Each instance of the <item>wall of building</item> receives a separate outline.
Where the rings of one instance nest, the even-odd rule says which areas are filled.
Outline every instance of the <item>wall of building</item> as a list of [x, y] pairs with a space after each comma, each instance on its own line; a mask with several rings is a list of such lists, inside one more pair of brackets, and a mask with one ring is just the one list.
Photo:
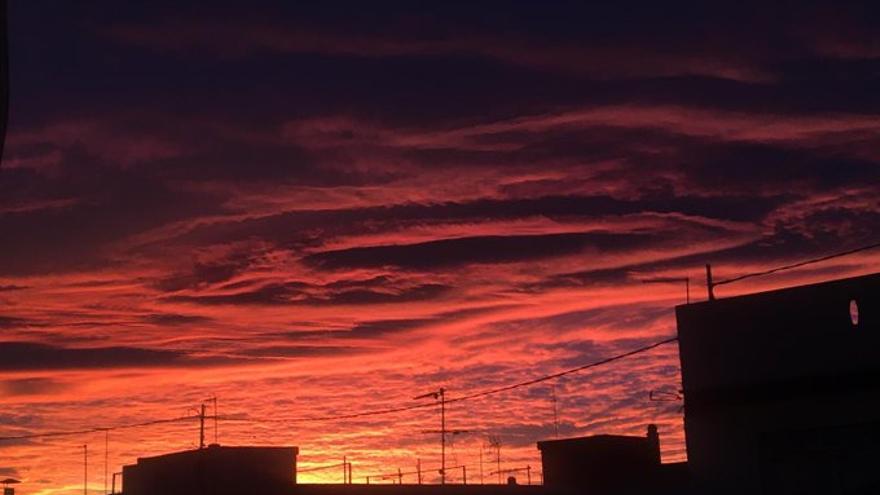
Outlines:
[[257, 493], [282, 493], [294, 485], [297, 449], [293, 447], [221, 447], [213, 446], [205, 449], [175, 453], [156, 457], [138, 459], [137, 465], [123, 467], [123, 494], [128, 495], [213, 495]]
[[[794, 486], [807, 486], [812, 491], [790, 493], [848, 493], [844, 487], [851, 484], [867, 486], [863, 465], [852, 459], [853, 453], [864, 452], [863, 445], [853, 439], [872, 434], [880, 425], [880, 409], [871, 406], [880, 390], [880, 274], [677, 307], [688, 455], [692, 473], [714, 486], [726, 488], [731, 493], [785, 493]], [[858, 324], [854, 324], [850, 311], [853, 300], [858, 308]], [[816, 466], [837, 466], [823, 470]]]
[[651, 425], [645, 437], [604, 435], [538, 442], [542, 458], [542, 469], [545, 486], [568, 493], [609, 494], [644, 493], [656, 480], [660, 465], [659, 439], [656, 427]]

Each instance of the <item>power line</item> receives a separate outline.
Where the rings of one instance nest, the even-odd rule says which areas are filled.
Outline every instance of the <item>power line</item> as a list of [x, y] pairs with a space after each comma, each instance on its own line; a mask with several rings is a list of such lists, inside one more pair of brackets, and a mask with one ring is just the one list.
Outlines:
[[598, 361], [563, 371], [518, 383], [450, 399], [446, 401], [447, 403], [464, 401], [508, 391], [559, 378], [567, 375], [608, 364], [628, 357], [647, 352], [656, 348], [678, 340], [676, 336], [633, 350]]
[[880, 247], [880, 242], [825, 256], [778, 267], [759, 272], [751, 273], [711, 283], [715, 286], [737, 282], [746, 279], [755, 277], [768, 275], [782, 271], [788, 270], [837, 258], [850, 255], [861, 252]]
[[88, 434], [102, 432], [143, 427], [162, 424], [173, 423], [192, 420], [199, 419], [199, 416], [185, 416], [183, 417], [160, 419], [136, 423], [104, 427], [95, 427], [86, 429], [38, 433], [8, 436], [0, 437], [0, 441], [22, 440], [52, 437], [59, 437]]
[[[647, 352], [656, 348], [678, 340], [678, 337], [672, 337], [636, 349], [594, 362], [552, 374], [517, 383], [445, 400], [445, 403], [461, 402], [529, 386], [551, 380], [589, 369], [601, 366], [639, 354]], [[272, 418], [262, 419], [243, 417], [238, 420], [271, 423], [294, 423], [313, 422], [346, 419], [388, 414], [437, 406], [437, 402], [412, 405], [368, 411], [357, 413], [313, 417], [291, 418]]]
[[317, 466], [306, 468], [301, 468], [297, 467], [297, 474], [303, 473], [312, 472], [330, 469], [332, 468], [336, 468], [344, 466], [348, 464], [346, 461], [342, 463], [338, 463], [329, 465], [325, 465]]
[[[389, 479], [398, 478], [402, 476], [409, 476], [430, 473], [436, 469], [432, 467], [426, 467], [420, 463], [418, 464], [419, 469], [415, 471], [403, 471], [381, 474], [372, 474], [364, 477], [364, 478], [377, 479]], [[475, 465], [471, 464], [460, 464], [458, 465], [448, 467], [447, 470], [450, 471], [462, 468], [467, 468], [474, 469]], [[442, 470], [442, 468], [436, 468], [438, 472]], [[299, 469], [298, 472], [302, 472]]]
[[268, 418], [264, 419], [253, 418], [248, 416], [238, 417], [234, 420], [251, 422], [272, 423], [291, 423], [316, 422], [356, 418], [397, 413], [411, 410], [428, 408], [436, 406], [435, 402], [390, 408], [372, 410], [358, 413], [354, 413], [334, 415], [279, 419]]
[[[678, 340], [676, 336], [642, 347], [588, 364], [521, 382], [445, 400], [446, 403], [460, 402], [497, 394], [544, 382], [589, 369], [601, 366], [639, 354], [646, 352]], [[437, 403], [420, 403], [403, 406], [386, 408], [360, 412], [344, 414], [284, 419], [261, 419], [244, 416], [230, 416], [216, 417], [221, 420], [269, 423], [293, 423], [316, 422], [350, 419], [390, 414], [425, 408], [435, 407]], [[202, 420], [208, 416], [199, 415], [160, 419], [136, 423], [104, 427], [96, 427], [78, 430], [59, 431], [8, 436], [0, 437], [0, 441], [23, 440], [41, 438], [70, 436], [172, 423], [195, 420]]]

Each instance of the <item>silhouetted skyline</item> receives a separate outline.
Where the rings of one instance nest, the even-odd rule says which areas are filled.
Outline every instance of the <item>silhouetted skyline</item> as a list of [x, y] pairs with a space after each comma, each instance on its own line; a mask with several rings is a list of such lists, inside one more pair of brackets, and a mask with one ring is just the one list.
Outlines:
[[[878, 146], [878, 7], [863, 3], [654, 5], [590, 5], [580, 2], [405, 2], [316, 4], [215, 2], [208, 4], [26, 1], [9, 4], [10, 118], [0, 173], [0, 437], [134, 424], [187, 416], [216, 396], [220, 444], [300, 445], [303, 469], [354, 460], [356, 473], [389, 473], [418, 459], [440, 465], [438, 430], [439, 414], [432, 405], [391, 414], [283, 425], [283, 420], [345, 416], [414, 402], [411, 398], [444, 387], [451, 399], [540, 377], [650, 345], [675, 334], [674, 306], [684, 302], [705, 300], [704, 263], [712, 263], [718, 281], [876, 242], [880, 227]], [[490, 438], [499, 439], [505, 469], [538, 464], [537, 440], [602, 433], [640, 436], [649, 422], [661, 428], [664, 462], [685, 459], [680, 402], [649, 400], [650, 390], [675, 393], [681, 388], [677, 345], [671, 343], [603, 368], [565, 376], [553, 382], [449, 405], [448, 428], [479, 432], [454, 436], [447, 452], [449, 465], [474, 464]], [[111, 472], [134, 459], [198, 446], [198, 423], [188, 420], [68, 437], [29, 438], [0, 443], [0, 476], [21, 479], [19, 494], [81, 494], [83, 445], [89, 444], [89, 487], [104, 489], [104, 440]], [[720, 297], [877, 271], [877, 250], [716, 288]], [[304, 481], [338, 481], [342, 473], [315, 470]]]

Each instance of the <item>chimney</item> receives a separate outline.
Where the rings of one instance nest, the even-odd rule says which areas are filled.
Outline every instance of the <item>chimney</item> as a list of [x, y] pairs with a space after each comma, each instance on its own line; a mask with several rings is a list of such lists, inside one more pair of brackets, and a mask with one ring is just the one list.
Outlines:
[[649, 424], [647, 428], [647, 439], [648, 447], [650, 451], [651, 455], [655, 460], [657, 464], [661, 464], [660, 442], [658, 430], [657, 426], [654, 424]]

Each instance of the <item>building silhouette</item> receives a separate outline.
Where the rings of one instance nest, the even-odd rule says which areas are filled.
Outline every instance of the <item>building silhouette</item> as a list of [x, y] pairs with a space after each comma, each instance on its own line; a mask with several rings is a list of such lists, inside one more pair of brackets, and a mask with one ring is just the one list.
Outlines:
[[646, 437], [613, 435], [600, 435], [538, 442], [537, 447], [541, 451], [543, 476], [545, 486], [566, 493], [579, 493], [588, 487], [591, 494], [635, 493], [643, 491], [655, 483], [661, 464], [659, 438], [656, 426], [650, 424]]
[[686, 440], [690, 470], [706, 493], [791, 494], [835, 494], [880, 493], [880, 476], [877, 469], [880, 456], [880, 409], [876, 406], [880, 391], [880, 274], [858, 277], [676, 307], [684, 398]]
[[176, 495], [265, 494], [286, 493], [296, 481], [296, 467], [297, 447], [228, 447], [214, 444], [206, 448], [138, 459], [136, 464], [123, 467], [123, 492], [127, 495]]

